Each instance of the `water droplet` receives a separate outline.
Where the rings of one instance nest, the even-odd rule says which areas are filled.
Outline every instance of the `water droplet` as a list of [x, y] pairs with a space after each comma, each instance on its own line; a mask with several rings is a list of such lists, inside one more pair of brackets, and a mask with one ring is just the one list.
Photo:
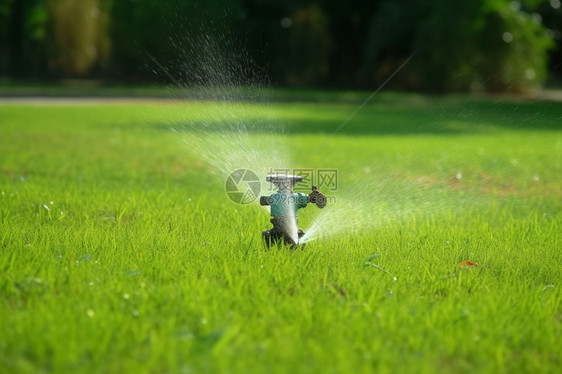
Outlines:
[[43, 207], [48, 211], [50, 211], [50, 208], [45, 204], [43, 204]]
[[561, 4], [560, 0], [550, 0], [550, 4], [552, 8], [557, 9], [559, 9], [561, 5]]
[[462, 178], [462, 173], [460, 172], [458, 172], [455, 177], [457, 180], [463, 179]]
[[508, 32], [504, 32], [502, 35], [502, 40], [507, 43], [511, 43], [513, 40], [513, 36], [512, 34]]
[[281, 27], [287, 29], [291, 27], [293, 22], [292, 23], [292, 19], [288, 17], [283, 17], [280, 22]]
[[534, 175], [532, 179], [533, 179], [534, 182], [538, 182], [540, 179], [538, 175]]
[[536, 73], [534, 69], [530, 68], [525, 71], [525, 76], [528, 80], [532, 80], [535, 79], [536, 75]]
[[131, 297], [130, 296], [128, 293], [124, 293], [126, 294], [123, 294], [123, 298], [127, 300]]
[[92, 286], [94, 285], [94, 282], [89, 282], [89, 285]]
[[88, 311], [86, 312], [89, 317], [93, 317], [95, 314], [93, 310], [89, 309], [90, 310], [86, 310]]

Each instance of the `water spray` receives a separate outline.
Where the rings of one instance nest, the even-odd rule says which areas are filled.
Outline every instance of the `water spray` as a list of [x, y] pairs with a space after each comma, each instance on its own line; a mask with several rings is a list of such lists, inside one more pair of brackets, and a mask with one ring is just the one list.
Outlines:
[[305, 243], [300, 243], [300, 239], [306, 234], [302, 229], [298, 228], [298, 210], [307, 206], [309, 203], [317, 205], [318, 209], [326, 207], [326, 196], [320, 192], [316, 186], [312, 186], [312, 190], [310, 194], [300, 193], [293, 192], [293, 186], [302, 181], [303, 177], [298, 175], [276, 174], [266, 176], [266, 181], [272, 183], [278, 188], [277, 192], [269, 196], [260, 196], [260, 205], [265, 206], [270, 206], [272, 219], [270, 221], [273, 226], [271, 229], [262, 231], [262, 236], [267, 246], [284, 244], [288, 246], [292, 249], [296, 249], [299, 245], [304, 248]]

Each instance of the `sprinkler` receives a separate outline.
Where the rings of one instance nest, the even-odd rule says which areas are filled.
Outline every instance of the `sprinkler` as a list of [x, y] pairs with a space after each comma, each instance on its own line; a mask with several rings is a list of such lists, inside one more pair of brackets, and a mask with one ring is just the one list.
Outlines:
[[312, 186], [312, 190], [310, 194], [300, 193], [293, 192], [293, 186], [303, 180], [302, 176], [281, 174], [275, 174], [266, 176], [266, 181], [274, 184], [279, 190], [275, 193], [269, 196], [260, 196], [260, 205], [265, 206], [270, 206], [272, 219], [270, 221], [273, 226], [271, 229], [262, 231], [262, 236], [268, 248], [273, 244], [279, 245], [284, 244], [294, 249], [299, 245], [299, 239], [305, 234], [303, 230], [298, 227], [298, 209], [306, 207], [309, 203], [316, 204], [320, 209], [326, 206], [326, 196], [320, 192], [316, 186]]

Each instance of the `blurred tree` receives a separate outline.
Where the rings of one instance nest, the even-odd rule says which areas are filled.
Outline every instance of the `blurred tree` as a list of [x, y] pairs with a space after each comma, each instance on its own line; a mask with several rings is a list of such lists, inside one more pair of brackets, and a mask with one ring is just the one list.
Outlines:
[[536, 88], [547, 78], [548, 56], [548, 50], [553, 47], [553, 43], [542, 23], [541, 17], [533, 11], [541, 0], [528, 0], [524, 3], [512, 2], [489, 1], [484, 8], [484, 26], [480, 35], [483, 55], [478, 64], [480, 80], [486, 89], [490, 91], [523, 91]]
[[191, 81], [204, 78], [202, 76], [196, 77], [197, 71], [202, 75], [200, 60], [205, 51], [213, 47], [215, 53], [224, 52], [226, 58], [229, 45], [238, 39], [236, 24], [238, 13], [237, 2], [230, 0], [218, 0], [211, 2], [181, 1], [180, 0], [164, 2], [160, 0], [120, 0], [114, 2], [111, 13], [112, 19], [111, 35], [113, 43], [113, 75], [121, 79], [137, 79], [150, 80], [163, 74], [153, 61], [157, 61], [172, 70], [177, 78]]
[[110, 43], [108, 31], [109, 21], [109, 0], [47, 0], [47, 6], [49, 17], [52, 41], [50, 49], [49, 69], [61, 75], [67, 77], [78, 77], [88, 75], [96, 65], [102, 64], [109, 57]]
[[[562, 15], [561, 0], [475, 0], [458, 2], [442, 0], [217, 0], [211, 2], [189, 0], [0, 0], [0, 74], [27, 77], [49, 74], [61, 77], [98, 77], [121, 80], [170, 82], [159, 63], [179, 82], [187, 84], [222, 84], [264, 82], [267, 74], [275, 83], [299, 86], [370, 86], [382, 82], [414, 51], [417, 56], [389, 83], [396, 88], [417, 88], [444, 91], [470, 90], [517, 91], [535, 87], [545, 79], [552, 37], [561, 45]], [[562, 47], [550, 52], [550, 70], [562, 72]]]
[[373, 15], [377, 11], [380, 0], [322, 0], [321, 5], [328, 17], [329, 23], [330, 46], [329, 57], [329, 84], [341, 87], [358, 86], [363, 86], [367, 83], [361, 73], [361, 69], [366, 56], [367, 49], [365, 48]]
[[481, 89], [491, 91], [520, 91], [536, 87], [546, 77], [547, 51], [552, 45], [544, 27], [533, 13], [528, 12], [542, 0], [529, 0], [523, 5], [517, 1], [497, 0], [475, 0], [468, 2], [451, 2], [447, 0], [386, 1], [382, 3], [374, 19], [368, 46], [370, 50], [364, 72], [373, 72], [375, 78], [382, 78], [381, 71], [392, 70], [410, 53], [417, 52], [416, 57], [408, 67], [402, 83], [413, 87], [444, 91], [451, 91]]
[[351, 86], [362, 83], [357, 78], [362, 59], [367, 30], [378, 0], [289, 0], [281, 2], [277, 0], [241, 0], [241, 26], [247, 36], [250, 47], [260, 65], [268, 67], [274, 81], [283, 84], [314, 86]]
[[0, 73], [10, 71], [10, 60], [11, 54], [10, 50], [11, 44], [11, 32], [10, 28], [12, 27], [11, 23], [12, 9], [11, 10], [13, 0], [0, 0]]
[[4, 71], [15, 77], [36, 76], [44, 72], [46, 57], [46, 45], [47, 14], [44, 0], [0, 0], [0, 72]]
[[324, 12], [316, 5], [312, 4], [298, 9], [292, 14], [291, 18], [282, 18], [281, 24], [291, 24], [291, 33], [286, 53], [289, 60], [289, 65], [287, 70], [286, 83], [295, 86], [314, 85], [322, 82], [328, 74], [329, 70], [329, 59], [330, 37], [328, 31], [328, 19]]
[[562, 0], [548, 0], [550, 1], [543, 2], [537, 10], [541, 17], [544, 25], [547, 27], [547, 33], [556, 43], [556, 47], [551, 50], [549, 54], [549, 63], [550, 81], [555, 85], [562, 86]]

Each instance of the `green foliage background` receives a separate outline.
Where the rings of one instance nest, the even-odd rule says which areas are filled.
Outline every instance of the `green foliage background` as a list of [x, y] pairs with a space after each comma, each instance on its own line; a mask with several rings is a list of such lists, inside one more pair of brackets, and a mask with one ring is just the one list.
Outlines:
[[[260, 231], [269, 227], [269, 214], [256, 203], [242, 206], [231, 203], [224, 191], [225, 176], [211, 175], [213, 168], [189, 147], [204, 134], [221, 140], [221, 122], [212, 122], [206, 130], [196, 125], [208, 117], [200, 105], [192, 101], [96, 102], [57, 101], [58, 105], [0, 103], [0, 372], [5, 373], [312, 373], [558, 373], [561, 364], [562, 314], [562, 198], [562, 105], [555, 103], [387, 93], [379, 95], [333, 138], [326, 139], [357, 106], [357, 102], [343, 103], [346, 92], [319, 101], [266, 104], [230, 102], [228, 113], [249, 123], [268, 118], [287, 124], [270, 133], [254, 132], [247, 134], [256, 145], [269, 139], [279, 144], [287, 143], [299, 166], [336, 167], [341, 173], [336, 203], [323, 209], [348, 229], [309, 243], [304, 250], [264, 250]], [[309, 206], [298, 215], [301, 227], [308, 231], [319, 210]], [[226, 103], [204, 102], [203, 108], [211, 111]], [[351, 215], [335, 215], [342, 203], [349, 207]], [[459, 264], [468, 258], [479, 266], [464, 269]], [[372, 211], [377, 221], [365, 221], [365, 214]]]
[[562, 28], [562, 7], [554, 0], [482, 0], [455, 2], [445, 0], [305, 1], [246, 0], [192, 1], [168, 0], [0, 0], [0, 75], [24, 78], [97, 78], [137, 82], [163, 82], [154, 72], [154, 58], [190, 82], [205, 82], [196, 66], [201, 54], [201, 45], [211, 38], [223, 57], [255, 62], [250, 66], [260, 66], [273, 83], [295, 86], [325, 86], [367, 87], [381, 83], [410, 55], [416, 55], [403, 74], [392, 81], [395, 87], [443, 91], [521, 91], [535, 88], [546, 80], [549, 67], [553, 81], [561, 71], [560, 32]]

